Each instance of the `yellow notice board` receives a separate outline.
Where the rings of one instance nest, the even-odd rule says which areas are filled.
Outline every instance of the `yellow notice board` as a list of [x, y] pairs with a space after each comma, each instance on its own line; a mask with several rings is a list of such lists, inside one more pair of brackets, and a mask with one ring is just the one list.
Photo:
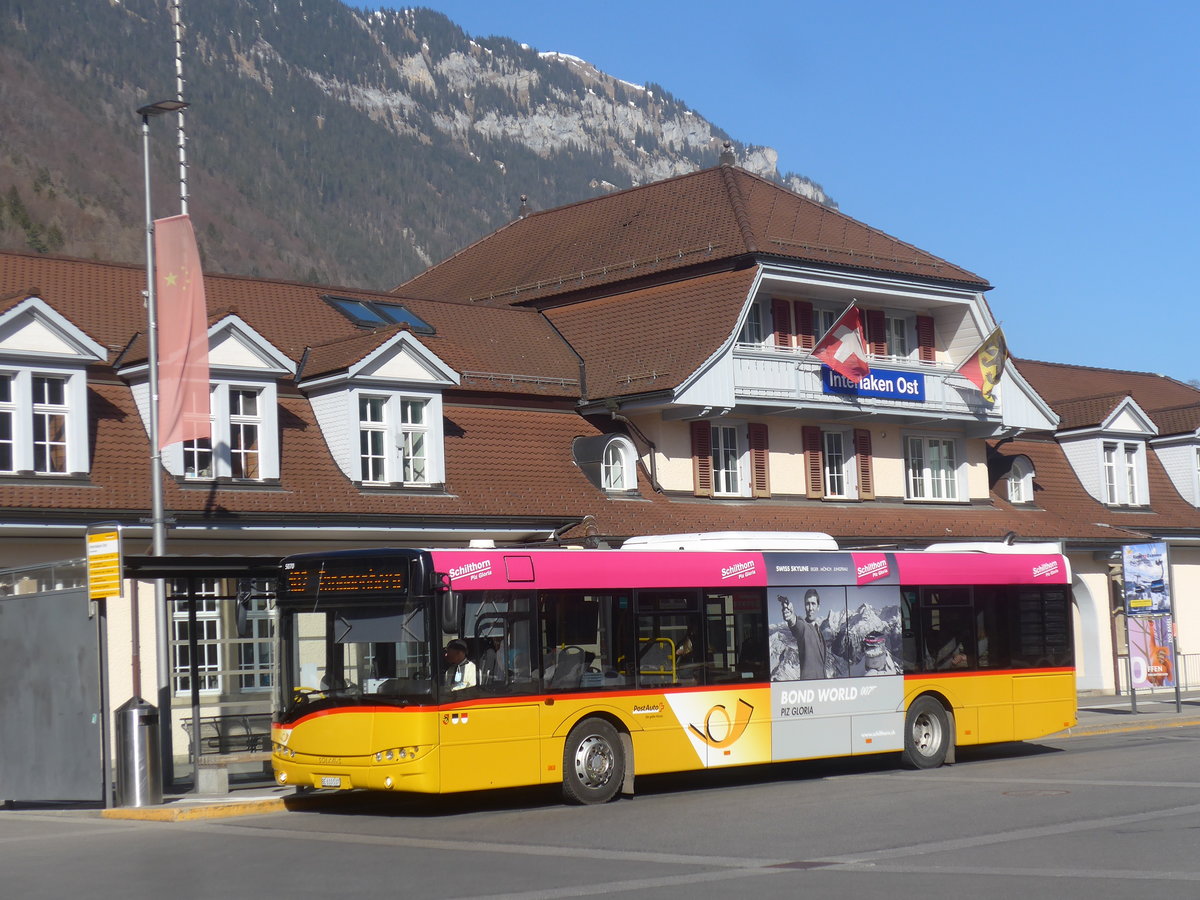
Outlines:
[[86, 552], [88, 593], [89, 599], [98, 599], [122, 596], [122, 555], [120, 526], [114, 523], [89, 526], [86, 538]]

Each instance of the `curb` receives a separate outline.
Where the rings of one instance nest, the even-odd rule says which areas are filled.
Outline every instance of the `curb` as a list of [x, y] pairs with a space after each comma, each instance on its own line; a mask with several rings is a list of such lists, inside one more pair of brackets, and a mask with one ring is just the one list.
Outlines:
[[1066, 738], [1124, 733], [1200, 726], [1200, 717], [1164, 720], [1160, 718], [1150, 722], [1132, 723], [1117, 725], [1079, 726], [1056, 733], [1050, 737]]
[[186, 821], [244, 816], [284, 811], [288, 810], [288, 800], [283, 797], [248, 801], [215, 802], [206, 804], [196, 804], [185, 807], [174, 806], [168, 807], [118, 808], [101, 810], [100, 817], [109, 819], [148, 821]]
[[171, 822], [228, 818], [291, 811], [301, 811], [337, 804], [340, 794], [313, 794], [243, 800], [214, 799], [210, 801], [191, 802], [183, 801], [186, 805], [176, 805], [136, 808], [118, 808], [101, 810], [99, 814], [102, 818], [122, 820]]

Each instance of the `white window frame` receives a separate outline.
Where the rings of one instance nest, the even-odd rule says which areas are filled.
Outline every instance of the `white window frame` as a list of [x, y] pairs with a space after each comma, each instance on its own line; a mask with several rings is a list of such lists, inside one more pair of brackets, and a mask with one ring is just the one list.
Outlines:
[[0, 372], [0, 473], [12, 473], [17, 471], [15, 464], [16, 454], [18, 407], [14, 400], [15, 376], [9, 372]]
[[[735, 421], [723, 420], [711, 423], [711, 449], [710, 458], [712, 469], [713, 497], [740, 497], [749, 496], [749, 443], [745, 423]], [[718, 452], [724, 457], [719, 461], [724, 465], [718, 466]]]
[[837, 307], [814, 303], [812, 309], [812, 322], [814, 342], [819, 342], [845, 310], [845, 306]]
[[[197, 648], [198, 653], [197, 674], [200, 685], [198, 693], [202, 695], [215, 695], [221, 693], [223, 645], [223, 631], [221, 618], [220, 581], [215, 579], [203, 579], [193, 595], [196, 602]], [[185, 658], [190, 653], [188, 604], [186, 578], [183, 582], [184, 593], [170, 600], [172, 623], [171, 643], [172, 691], [177, 696], [191, 695], [191, 673], [190, 660]]]
[[761, 301], [755, 300], [750, 305], [738, 339], [739, 343], [760, 347], [764, 344], [766, 337], [764, 333], [764, 323], [769, 315]]
[[1027, 458], [1022, 456], [1014, 458], [1007, 480], [1008, 499], [1010, 503], [1019, 504], [1026, 504], [1034, 501], [1033, 486], [1034, 468]]
[[[907, 362], [912, 360], [916, 348], [915, 333], [915, 317], [911, 314], [888, 310], [884, 311], [885, 334], [887, 353], [883, 358], [900, 362]], [[896, 346], [902, 342], [902, 353]]]
[[853, 435], [847, 431], [821, 429], [822, 446], [823, 486], [823, 496], [828, 499], [854, 499], [857, 495], [857, 470]]
[[1117, 474], [1117, 462], [1116, 457], [1118, 444], [1107, 442], [1103, 444], [1102, 455], [1103, 479], [1104, 486], [1105, 502], [1110, 505], [1117, 505], [1119, 501]]
[[637, 482], [636, 476], [637, 454], [631, 441], [626, 437], [614, 437], [605, 445], [601, 463], [601, 483], [605, 491], [617, 493], [636, 490]]
[[[0, 474], [27, 474], [42, 478], [59, 478], [88, 471], [88, 443], [87, 426], [88, 412], [86, 371], [56, 366], [0, 366], [0, 375], [6, 376], [9, 384], [9, 399], [0, 403], [0, 415], [8, 415], [11, 437], [4, 442], [10, 450], [11, 467], [0, 470]], [[40, 471], [35, 464], [38, 455], [34, 424], [36, 416], [62, 416], [62, 436], [52, 441], [52, 446], [63, 448], [63, 467], [57, 471]], [[63, 385], [63, 401], [60, 405], [35, 402], [35, 381], [43, 378], [61, 381]]]
[[[430, 487], [444, 482], [444, 457], [442, 429], [442, 401], [440, 393], [385, 389], [381, 387], [363, 386], [350, 391], [355, 428], [355, 452], [356, 480], [366, 486], [393, 486]], [[363, 471], [364, 450], [363, 435], [367, 433], [378, 436], [375, 440], [382, 446], [369, 449], [381, 451], [376, 471], [369, 473]], [[360, 402], [365, 399], [380, 401], [381, 421], [364, 421], [360, 414]], [[419, 420], [411, 414], [417, 409], [422, 410]]]
[[1123, 440], [1110, 440], [1102, 442], [1101, 457], [1102, 462], [1104, 502], [1111, 506], [1142, 506], [1148, 503], [1148, 487], [1146, 483], [1146, 470], [1145, 446], [1142, 442]]
[[238, 643], [238, 682], [240, 692], [250, 693], [270, 690], [274, 684], [273, 673], [274, 637], [267, 583], [255, 581], [252, 595], [249, 599], [246, 611], [246, 638]]
[[[232, 377], [211, 378], [210, 389], [210, 413], [211, 439], [173, 443], [164, 453], [164, 461], [169, 471], [180, 474], [186, 480], [207, 481], [222, 479], [252, 483], [278, 479], [280, 471], [278, 397], [276, 382]], [[257, 428], [257, 476], [234, 475], [233, 437], [238, 428]], [[237, 408], [236, 396], [239, 392], [257, 394], [257, 413], [253, 415], [233, 411]], [[189, 463], [194, 455], [210, 453], [208, 470], [189, 471]]]
[[[938, 503], [957, 503], [964, 496], [965, 462], [960, 439], [954, 436], [942, 434], [905, 434], [904, 439], [904, 463], [907, 500]], [[947, 455], [947, 449], [951, 458], [951, 465], [935, 465], [934, 460], [940, 457], [944, 459]], [[917, 445], [920, 449], [920, 467], [914, 466], [914, 460], [918, 458], [913, 451]]]

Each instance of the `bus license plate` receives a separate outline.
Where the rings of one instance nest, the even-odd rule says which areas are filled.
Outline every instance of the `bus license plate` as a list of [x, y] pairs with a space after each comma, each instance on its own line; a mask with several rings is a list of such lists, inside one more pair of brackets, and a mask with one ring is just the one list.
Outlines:
[[321, 786], [324, 788], [341, 788], [341, 780], [340, 776], [321, 776]]

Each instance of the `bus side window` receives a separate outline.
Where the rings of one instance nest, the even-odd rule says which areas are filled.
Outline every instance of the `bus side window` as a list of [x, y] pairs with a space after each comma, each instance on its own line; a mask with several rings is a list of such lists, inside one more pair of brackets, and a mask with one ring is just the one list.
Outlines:
[[706, 636], [704, 670], [706, 683], [712, 684], [752, 680], [767, 681], [767, 640], [764, 617], [765, 592], [762, 588], [736, 591], [708, 590], [705, 595]]
[[977, 588], [975, 592], [975, 617], [976, 651], [979, 668], [996, 669], [1009, 668], [1011, 664], [1010, 635], [1004, 623], [1009, 619], [1012, 601], [1010, 588], [1004, 587], [987, 586]]
[[637, 638], [638, 684], [644, 686], [693, 685], [705, 683], [702, 642], [704, 638], [700, 617], [698, 592], [686, 589], [673, 591], [657, 590], [638, 591], [637, 596]]
[[542, 686], [548, 692], [616, 689], [630, 685], [631, 625], [632, 613], [629, 595], [581, 591], [542, 592], [540, 599], [540, 642], [542, 650]]
[[921, 672], [918, 637], [916, 633], [916, 624], [919, 620], [917, 602], [918, 592], [913, 589], [904, 589], [901, 593], [902, 639], [902, 660], [904, 672]]

